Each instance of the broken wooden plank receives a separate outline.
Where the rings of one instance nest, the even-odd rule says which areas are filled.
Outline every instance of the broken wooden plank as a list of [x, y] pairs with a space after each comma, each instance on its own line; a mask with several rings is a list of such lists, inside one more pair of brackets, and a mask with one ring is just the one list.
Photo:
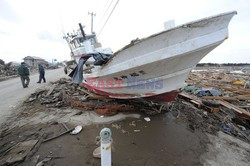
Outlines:
[[232, 97], [220, 96], [204, 96], [201, 98], [205, 99], [209, 99], [224, 100], [230, 101], [245, 100], [250, 100], [250, 96], [236, 96]]
[[190, 100], [190, 102], [196, 105], [196, 107], [201, 108], [202, 103], [199, 102], [194, 100]]
[[[37, 162], [39, 158], [39, 155], [35, 157], [34, 155], [38, 150], [40, 147], [43, 141], [45, 133], [44, 135], [43, 132], [40, 136], [39, 140], [29, 153], [27, 155], [24, 162], [27, 162], [23, 165], [31, 166], [36, 165]], [[33, 155], [34, 157], [32, 157]]]
[[219, 108], [206, 106], [206, 107], [205, 111], [207, 108], [209, 112], [214, 112], [212, 113], [218, 112], [221, 110]]
[[50, 89], [46, 95], [47, 97], [52, 93], [56, 86], [56, 84], [53, 84], [53, 85]]
[[198, 84], [197, 85], [204, 87], [204, 86], [209, 87], [214, 87], [214, 88], [226, 90], [234, 93], [237, 93], [245, 95], [249, 95], [250, 94], [250, 90], [246, 90], [246, 89], [243, 90], [232, 87], [226, 87], [218, 85], [206, 84], [202, 85]]
[[180, 94], [179, 92], [179, 96], [188, 100], [192, 103], [198, 108], [204, 109], [205, 110], [209, 112], [218, 112], [221, 110], [218, 108], [210, 107], [204, 104], [203, 104], [201, 100], [195, 96], [189, 94], [185, 92], [181, 92]]
[[61, 123], [66, 130], [67, 132], [69, 130], [68, 126], [64, 123]]
[[0, 165], [10, 165], [14, 163], [22, 162], [35, 145], [37, 144], [38, 140], [28, 140], [30, 141], [26, 141], [18, 143], [18, 145], [11, 149], [7, 154], [7, 155], [2, 158], [2, 160], [0, 160]]
[[109, 98], [106, 96], [98, 95], [94, 93], [84, 89], [80, 88], [77, 89], [87, 94], [88, 96], [89, 94], [89, 98], [96, 99], [105, 99]]
[[242, 110], [243, 109], [239, 108], [238, 109], [234, 107], [235, 106], [225, 101], [221, 100], [217, 100], [217, 102], [223, 106], [233, 110], [241, 114], [242, 114]]
[[218, 104], [219, 103], [225, 107], [226, 107], [233, 110], [238, 113], [241, 114], [243, 114], [250, 119], [250, 113], [248, 112], [244, 109], [238, 107], [234, 105], [223, 100], [217, 100]]
[[244, 106], [237, 106], [240, 108], [250, 108], [250, 105], [246, 105]]
[[178, 94], [180, 97], [185, 98], [191, 100], [197, 100], [198, 98], [185, 92], [182, 92]]

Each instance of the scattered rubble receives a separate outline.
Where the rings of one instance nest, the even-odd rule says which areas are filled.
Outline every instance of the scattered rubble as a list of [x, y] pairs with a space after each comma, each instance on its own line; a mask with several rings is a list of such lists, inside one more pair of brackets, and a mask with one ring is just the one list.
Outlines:
[[[219, 131], [221, 131], [235, 136], [241, 139], [249, 141], [250, 137], [250, 115], [249, 111], [250, 107], [250, 90], [246, 88], [243, 82], [247, 82], [249, 76], [227, 72], [228, 73], [222, 72], [204, 70], [197, 72], [192, 72], [187, 80], [188, 84], [179, 95], [176, 102], [161, 104], [142, 99], [124, 100], [113, 99], [95, 94], [81, 86], [75, 85], [69, 80], [64, 78], [52, 84], [49, 89], [38, 90], [36, 93], [32, 94], [26, 102], [30, 103], [39, 102], [47, 107], [70, 107], [78, 109], [82, 111], [94, 111], [102, 116], [111, 116], [120, 112], [134, 111], [146, 113], [148, 115], [156, 115], [163, 112], [169, 111], [177, 118], [182, 118], [183, 113], [188, 120], [190, 129], [193, 130], [200, 129], [206, 132], [214, 134]], [[120, 129], [119, 125], [113, 123], [112, 128]], [[148, 117], [144, 117], [145, 121], [150, 122], [152, 120]], [[135, 122], [131, 122], [130, 126], [136, 126]], [[237, 79], [242, 84], [236, 84]], [[184, 113], [183, 110], [187, 110]]]
[[[20, 63], [16, 62], [10, 62], [5, 64], [1, 63], [0, 66], [0, 81], [1, 81], [15, 77], [19, 76], [18, 75], [18, 68], [20, 65]], [[28, 66], [30, 73], [37, 73], [38, 71], [38, 67], [35, 66], [35, 67]], [[45, 68], [49, 70], [53, 69], [57, 69], [58, 67], [59, 66], [53, 67], [54, 66], [50, 67], [52, 66]]]
[[13, 65], [11, 62], [9, 63], [2, 65], [4, 64], [0, 64], [0, 81], [10, 78], [18, 76], [18, 67], [17, 65]]
[[[248, 163], [248, 161], [245, 157], [249, 152], [249, 148], [244, 149], [243, 146], [239, 146], [232, 139], [240, 140], [249, 145], [250, 141], [250, 91], [246, 85], [249, 75], [204, 70], [197, 72], [192, 72], [187, 81], [188, 84], [179, 95], [176, 101], [171, 103], [157, 103], [142, 99], [124, 100], [111, 99], [104, 96], [97, 95], [80, 86], [73, 84], [70, 80], [63, 78], [56, 82], [54, 82], [47, 88], [38, 90], [29, 97], [25, 102], [23, 106], [25, 111], [21, 112], [18, 118], [14, 120], [18, 123], [21, 119], [25, 121], [25, 117], [36, 116], [37, 111], [45, 114], [54, 114], [53, 109], [75, 117], [84, 117], [86, 112], [95, 111], [98, 118], [103, 119], [107, 118], [120, 112], [135, 112], [142, 113], [142, 118], [137, 120], [129, 118], [123, 121], [84, 126], [84, 122], [81, 124], [61, 123], [58, 116], [58, 121], [48, 119], [45, 123], [29, 124], [13, 127], [8, 126], [1, 131], [0, 140], [0, 165], [44, 165], [42, 164], [54, 165], [73, 164], [82, 163], [82, 161], [73, 161], [76, 163], [70, 163], [71, 158], [83, 160], [85, 165], [98, 165], [100, 160], [94, 158], [100, 158], [100, 150], [95, 148], [100, 146], [100, 137], [96, 137], [103, 127], [110, 127], [114, 136], [114, 140], [112, 149], [118, 149], [114, 154], [114, 163], [117, 165], [121, 164], [134, 165], [144, 165], [148, 163], [155, 165], [165, 165], [171, 163], [173, 165], [199, 165], [201, 161], [195, 161], [203, 153], [212, 151], [217, 161], [219, 153], [213, 152], [214, 147], [216, 143], [209, 140], [216, 140], [222, 143], [225, 148], [236, 148], [235, 152], [230, 151], [231, 154], [237, 153], [237, 150], [241, 147], [243, 162]], [[77, 135], [71, 136], [70, 132], [74, 131], [79, 124]], [[230, 141], [221, 140], [218, 136], [223, 137], [230, 136]], [[208, 156], [204, 160], [210, 159], [213, 154], [207, 153]], [[231, 157], [225, 158], [220, 156], [222, 160], [228, 161]], [[72, 108], [77, 110], [72, 113]], [[80, 132], [83, 127], [85, 132]], [[226, 153], [223, 150], [222, 156]], [[222, 132], [226, 134], [221, 135]]]
[[58, 81], [53, 83], [52, 84], [49, 89], [41, 89], [32, 94], [26, 101], [26, 103], [39, 102], [47, 107], [64, 107], [69, 106], [84, 111], [94, 111], [100, 115], [110, 116], [119, 113], [117, 112], [140, 111], [150, 115], [154, 115], [163, 112], [167, 111], [169, 108], [161, 104], [141, 99], [126, 100], [112, 99], [105, 96], [101, 96], [93, 93], [89, 91], [83, 87], [72, 83], [69, 79], [62, 78]]
[[[220, 130], [228, 134], [236, 136], [249, 141], [250, 139], [250, 99], [250, 91], [245, 84], [249, 79], [249, 75], [245, 74], [240, 74], [233, 72], [226, 72], [222, 69], [212, 70], [204, 70], [204, 69], [198, 72], [192, 72], [187, 80], [188, 86], [185, 87], [183, 92], [179, 94], [179, 98], [186, 101], [197, 107], [199, 109], [195, 109], [199, 112], [200, 117], [205, 117], [200, 110], [208, 111], [208, 115], [204, 115], [209, 119], [212, 115], [214, 119], [217, 119], [217, 125], [213, 124], [212, 123], [211, 127], [220, 126]], [[240, 127], [242, 124], [244, 128]]]

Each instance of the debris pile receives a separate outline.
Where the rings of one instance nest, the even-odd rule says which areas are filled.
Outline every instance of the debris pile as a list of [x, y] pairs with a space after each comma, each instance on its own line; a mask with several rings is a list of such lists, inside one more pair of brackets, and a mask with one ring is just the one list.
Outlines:
[[56, 156], [51, 152], [49, 152], [49, 155], [44, 156], [36, 155], [36, 153], [41, 146], [64, 135], [71, 134], [77, 134], [81, 131], [82, 127], [78, 126], [72, 128], [64, 123], [60, 123], [54, 122], [49, 124], [44, 124], [40, 123], [31, 127], [26, 125], [19, 127], [17, 126], [11, 129], [7, 128], [7, 129], [2, 131], [0, 137], [0, 165], [13, 165], [13, 166], [22, 164], [23, 165], [34, 165], [38, 166], [46, 164], [49, 161], [55, 159], [62, 158], [64, 157]]
[[[153, 147], [150, 151], [154, 150], [156, 144], [160, 148], [156, 151], [162, 150], [163, 145], [171, 144], [168, 148], [175, 147], [171, 150], [167, 149], [167, 153], [176, 149], [181, 149], [186, 147], [182, 145], [189, 145], [188, 149], [194, 153], [193, 144], [196, 148], [197, 143], [190, 144], [190, 140], [198, 139], [197, 140], [205, 151], [209, 140], [204, 133], [209, 133], [215, 135], [220, 131], [240, 139], [246, 142], [250, 142], [250, 118], [249, 114], [250, 104], [250, 89], [245, 84], [248, 80], [248, 76], [231, 73], [226, 73], [203, 71], [191, 73], [187, 81], [188, 84], [179, 95], [175, 102], [162, 104], [143, 99], [123, 100], [113, 99], [93, 93], [82, 86], [78, 86], [68, 79], [63, 78], [58, 81], [51, 83], [48, 88], [38, 90], [29, 97], [24, 105], [26, 112], [21, 113], [19, 120], [28, 121], [29, 124], [12, 128], [8, 125], [6, 130], [1, 131], [0, 140], [0, 165], [52, 165], [61, 158], [61, 163], [69, 159], [69, 155], [68, 147], [74, 147], [73, 151], [81, 152], [81, 156], [89, 157], [93, 153], [94, 158], [100, 158], [100, 149], [95, 149], [95, 147], [100, 145], [100, 138], [95, 136], [103, 125], [83, 126], [67, 122], [56, 119], [48, 119], [33, 125], [29, 120], [22, 117], [33, 117], [35, 121], [41, 117], [45, 118], [48, 115], [55, 114], [54, 110], [68, 114], [75, 110], [67, 109], [69, 106], [77, 109], [77, 114], [70, 115], [82, 120], [82, 111], [94, 111], [101, 116], [96, 117], [110, 116], [122, 111], [134, 111], [148, 114], [137, 120], [133, 119], [107, 124], [110, 128], [114, 130], [114, 136], [119, 136], [117, 140], [126, 139], [122, 144], [118, 143], [115, 145], [123, 147], [131, 145], [129, 148], [147, 147], [149, 141], [153, 140]], [[172, 145], [170, 141], [176, 138], [177, 142], [180, 137], [182, 137], [180, 148], [176, 145]], [[39, 116], [33, 112], [44, 112]], [[179, 154], [188, 154], [185, 150]], [[163, 113], [159, 116], [149, 116]], [[191, 133], [193, 137], [186, 138]], [[200, 150], [195, 152], [200, 156]], [[91, 161], [92, 157], [84, 160]], [[100, 161], [93, 159], [93, 163]], [[127, 149], [123, 150], [127, 155]], [[145, 136], [150, 137], [147, 141]], [[144, 141], [146, 144], [139, 144]], [[232, 143], [227, 146], [231, 147]], [[71, 154], [75, 157], [75, 153]]]
[[18, 75], [18, 71], [16, 70], [18, 70], [18, 66], [17, 65], [13, 65], [11, 62], [9, 63], [2, 65], [4, 64], [0, 64], [0, 81], [8, 78], [13, 77]]
[[65, 107], [70, 106], [77, 109], [84, 111], [96, 111], [97, 114], [104, 115], [108, 116], [113, 115], [119, 112], [130, 111], [140, 111], [145, 113], [149, 115], [154, 115], [168, 110], [170, 106], [168, 105], [156, 103], [147, 100], [141, 99], [126, 100], [112, 99], [105, 96], [98, 95], [93, 93], [82, 86], [75, 84], [69, 79], [62, 78], [58, 81], [53, 83], [52, 84], [49, 89], [39, 89], [29, 97], [26, 101], [26, 103], [35, 102], [39, 102], [47, 107]]
[[240, 74], [217, 72], [201, 71], [199, 72], [192, 72], [187, 80], [188, 84], [179, 95], [176, 102], [162, 104], [143, 99], [123, 100], [107, 98], [108, 97], [95, 94], [83, 87], [72, 83], [71, 80], [63, 78], [56, 82], [52, 83], [49, 89], [40, 90], [30, 96], [27, 102], [39, 102], [47, 107], [67, 107], [69, 106], [84, 111], [94, 111], [100, 115], [110, 116], [119, 112], [130, 111], [142, 112], [148, 115], [155, 115], [163, 112], [170, 111], [174, 116], [178, 118], [185, 114], [185, 117], [188, 121], [191, 130], [199, 129], [214, 134], [220, 130], [245, 140], [250, 140], [250, 89], [246, 86], [249, 76]]
[[193, 116], [195, 119], [200, 118], [197, 115], [201, 117], [210, 117], [209, 121], [213, 118], [209, 127], [213, 128], [217, 125], [217, 129], [221, 130], [228, 134], [236, 136], [248, 141], [250, 141], [250, 90], [248, 85], [249, 83], [249, 76], [245, 74], [237, 74], [230, 72], [222, 72], [216, 71], [212, 72], [207, 70], [204, 71], [192, 72], [189, 77], [186, 81], [188, 84], [179, 95], [179, 99], [192, 105], [196, 107], [196, 110]]
[[188, 92], [193, 95], [200, 97], [203, 101], [206, 100], [212, 100], [218, 103], [223, 106], [234, 110], [234, 111], [239, 113], [246, 117], [250, 118], [249, 107], [250, 109], [250, 98], [249, 79], [249, 75], [236, 74], [228, 73], [212, 72], [205, 71], [201, 72], [195, 72], [191, 73], [187, 82], [190, 86], [184, 87], [184, 91]]

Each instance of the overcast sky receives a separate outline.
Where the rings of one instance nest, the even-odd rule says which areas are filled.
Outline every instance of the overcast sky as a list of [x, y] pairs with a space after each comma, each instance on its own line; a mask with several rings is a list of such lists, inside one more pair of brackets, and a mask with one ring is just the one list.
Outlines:
[[[234, 16], [229, 26], [229, 39], [204, 58], [201, 62], [231, 63], [250, 63], [250, 1], [248, 0], [119, 0], [118, 4], [103, 30], [98, 36], [98, 40], [102, 43], [103, 47], [110, 47], [114, 52], [136, 38], [143, 38], [163, 30], [163, 23], [168, 20], [175, 19], [176, 26], [187, 22], [225, 12], [236, 10], [239, 14]], [[0, 58], [7, 62], [12, 61], [21, 61], [26, 56], [38, 56], [50, 61], [54, 58], [60, 61], [69, 59], [69, 49], [66, 43], [63, 39], [63, 32], [70, 32], [77, 29], [79, 21], [86, 26], [85, 31], [90, 34], [90, 17], [87, 12], [92, 11], [96, 13], [94, 20], [94, 31], [98, 34], [110, 11], [115, 4], [117, 0], [0, 0]], [[110, 9], [106, 12], [110, 3]]]

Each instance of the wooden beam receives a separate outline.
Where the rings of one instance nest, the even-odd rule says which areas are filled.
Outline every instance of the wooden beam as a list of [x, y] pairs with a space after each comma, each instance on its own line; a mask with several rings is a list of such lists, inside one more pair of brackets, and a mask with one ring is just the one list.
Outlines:
[[239, 96], [230, 97], [222, 96], [204, 96], [201, 98], [205, 99], [209, 99], [224, 100], [230, 101], [245, 100], [250, 100], [250, 96], [247, 96], [241, 95]]
[[89, 98], [95, 99], [99, 99], [99, 100], [103, 99], [107, 99], [109, 97], [106, 96], [98, 95], [92, 92], [79, 87], [80, 88], [76, 88], [79, 90], [83, 92], [88, 95], [89, 95]]
[[244, 109], [238, 107], [223, 100], [217, 100], [217, 102], [221, 104], [223, 106], [233, 110], [241, 115], [243, 115], [249, 119], [250, 119], [250, 112], [248, 112]]
[[187, 100], [190, 100], [188, 101], [192, 103], [198, 108], [200, 108], [205, 110], [209, 112], [218, 112], [221, 110], [218, 108], [212, 107], [206, 106], [208, 105], [203, 104], [201, 100], [195, 96], [189, 94], [185, 92], [181, 92], [180, 94], [179, 92], [179, 96]]

